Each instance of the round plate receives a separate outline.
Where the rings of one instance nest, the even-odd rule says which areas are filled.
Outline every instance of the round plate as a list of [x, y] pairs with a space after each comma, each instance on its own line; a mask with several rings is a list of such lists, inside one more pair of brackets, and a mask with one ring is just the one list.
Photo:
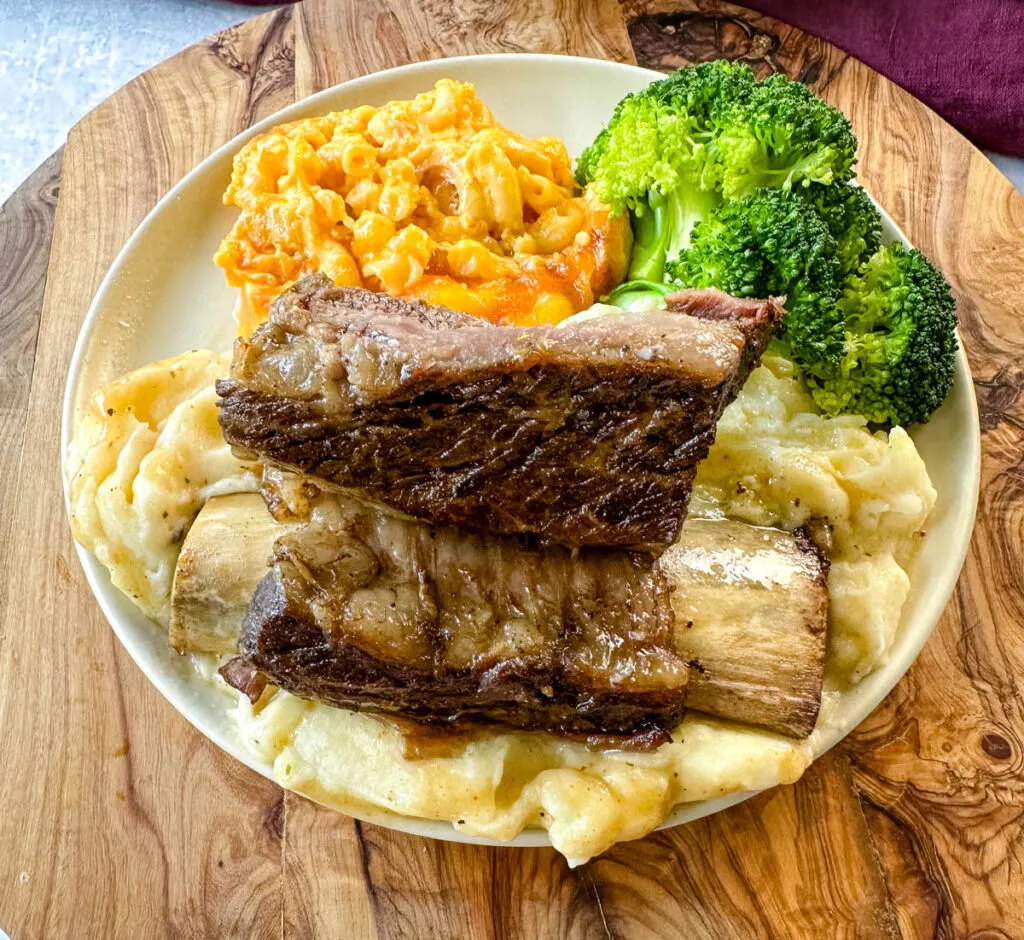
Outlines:
[[[220, 201], [230, 178], [232, 157], [247, 139], [277, 124], [342, 109], [414, 97], [444, 76], [472, 82], [502, 124], [530, 136], [561, 136], [574, 157], [591, 141], [622, 96], [660, 77], [657, 72], [605, 61], [559, 56], [518, 54], [455, 58], [395, 68], [336, 86], [286, 108], [226, 144], [193, 170], [157, 204], [119, 254], [97, 293], [81, 331], [70, 368], [63, 411], [62, 440], [65, 453], [78, 417], [94, 390], [136, 367], [195, 348], [228, 349], [235, 334], [231, 311], [236, 296], [211, 258], [234, 221], [237, 212]], [[961, 347], [953, 392], [929, 422], [912, 433], [939, 496], [928, 525], [928, 535], [911, 571], [912, 588], [888, 662], [843, 696], [832, 722], [815, 736], [816, 753], [823, 753], [865, 718], [904, 674], [932, 632], [955, 585], [968, 545], [978, 496], [980, 461], [979, 425], [971, 375]], [[169, 649], [165, 633], [142, 615], [127, 597], [112, 586], [106, 571], [88, 551], [76, 546], [89, 583], [120, 641], [153, 684], [196, 728], [247, 766], [272, 779], [272, 766], [255, 760], [243, 747], [225, 707], [225, 696], [195, 675], [187, 659]], [[494, 843], [456, 831], [449, 823], [405, 817], [360, 806], [350, 809], [353, 816], [406, 832], [460, 842]], [[679, 805], [663, 825], [676, 826], [734, 804], [752, 794], [738, 793], [720, 799]], [[526, 830], [508, 845], [549, 845], [545, 830]], [[883, 211], [886, 240], [907, 240]]]

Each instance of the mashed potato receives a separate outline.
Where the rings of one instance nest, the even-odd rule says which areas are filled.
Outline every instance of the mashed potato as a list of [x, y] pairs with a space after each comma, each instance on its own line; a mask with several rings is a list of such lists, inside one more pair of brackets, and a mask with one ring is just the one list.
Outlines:
[[828, 664], [830, 679], [840, 684], [854, 682], [886, 660], [910, 586], [905, 570], [937, 496], [910, 436], [901, 428], [871, 433], [860, 416], [820, 417], [788, 359], [767, 357], [719, 422], [716, 443], [698, 471], [690, 512], [700, 514], [721, 513], [753, 524], [795, 527], [814, 519], [826, 520], [831, 531], [830, 615]]
[[[547, 828], [553, 845], [574, 862], [584, 861], [618, 841], [640, 837], [661, 823], [676, 804], [796, 781], [812, 758], [810, 745], [738, 726], [689, 716], [673, 734], [673, 741], [651, 753], [591, 752], [583, 744], [544, 734], [498, 730], [468, 744], [458, 756], [406, 758], [402, 734], [386, 722], [269, 690], [255, 706], [224, 685], [241, 739], [255, 757], [272, 765], [281, 784], [338, 808], [371, 807], [406, 815], [448, 821], [467, 833], [507, 840], [529, 825]], [[824, 518], [833, 531], [828, 668], [833, 686], [854, 682], [886, 659], [910, 583], [904, 570], [936, 495], [910, 437], [901, 430], [871, 433], [857, 417], [821, 418], [786, 360], [770, 358], [753, 375], [719, 423], [717, 442], [699, 472], [690, 511], [697, 515], [727, 514], [754, 523], [793, 526]], [[178, 542], [201, 503], [211, 493], [255, 488], [255, 481], [230, 454], [216, 426], [213, 380], [226, 369], [226, 358], [194, 353], [142, 369], [98, 394], [78, 433], [69, 466], [76, 537], [110, 568], [114, 581], [154, 617], [164, 622]]]
[[95, 393], [85, 414], [81, 416], [66, 461], [72, 530], [75, 538], [109, 570], [113, 583], [135, 601], [149, 617], [166, 626], [169, 618], [169, 598], [180, 544], [199, 509], [210, 495], [259, 490], [256, 478], [234, 458], [221, 433], [217, 420], [215, 381], [228, 373], [231, 356], [194, 351], [138, 369]]
[[235, 156], [233, 178], [223, 200], [242, 212], [214, 258], [241, 293], [236, 313], [240, 335], [247, 335], [266, 318], [270, 303], [279, 292], [304, 275], [320, 271], [342, 286], [363, 286], [399, 297], [413, 297], [504, 323], [527, 325], [557, 322], [584, 308], [620, 281], [627, 267], [631, 237], [627, 216], [611, 217], [609, 208], [590, 193], [578, 193], [565, 145], [554, 137], [529, 138], [502, 127], [469, 84], [446, 79], [412, 100], [392, 101], [379, 108], [364, 106], [279, 126], [254, 138]]
[[733, 725], [688, 717], [673, 734], [673, 741], [651, 753], [591, 752], [582, 744], [539, 733], [497, 731], [468, 744], [461, 756], [407, 760], [400, 731], [372, 717], [305, 701], [280, 691], [255, 710], [243, 696], [238, 700], [237, 717], [243, 740], [256, 757], [273, 764], [275, 776], [284, 786], [338, 807], [367, 804], [405, 815], [452, 821], [461, 831], [508, 841], [528, 825], [546, 827], [553, 845], [575, 864], [598, 854], [617, 842], [641, 837], [661, 823], [677, 803], [706, 799], [742, 790], [756, 790], [797, 780], [812, 758], [807, 744]]

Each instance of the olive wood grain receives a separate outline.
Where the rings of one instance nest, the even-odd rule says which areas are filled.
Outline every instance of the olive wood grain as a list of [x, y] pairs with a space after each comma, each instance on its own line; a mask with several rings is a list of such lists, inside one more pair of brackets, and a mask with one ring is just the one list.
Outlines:
[[[0, 480], [14, 480], [19, 472], [36, 348], [40, 312], [45, 283], [63, 155], [63, 147], [40, 165], [0, 209], [0, 371]], [[8, 570], [13, 561], [14, 535], [12, 527], [14, 513], [4, 512], [0, 517], [0, 571]]]
[[[445, 3], [438, 0], [306, 0], [210, 38], [139, 77], [96, 109], [69, 136], [55, 218], [52, 211], [60, 160], [56, 154], [0, 211], [0, 467], [5, 476], [0, 552], [0, 926], [16, 940], [39, 937], [762, 937], [1018, 937], [1024, 933], [1024, 638], [1022, 437], [1024, 433], [1024, 334], [1017, 306], [1024, 295], [1024, 202], [991, 164], [957, 132], [895, 85], [824, 42], [748, 10], [703, 0], [613, 3], [609, 0]], [[919, 660], [875, 714], [794, 786], [769, 792], [714, 817], [619, 847], [575, 871], [550, 849], [514, 850], [436, 843], [355, 822], [280, 790], [221, 753], [171, 709], [115, 641], [75, 562], [62, 504], [58, 437], [61, 393], [76, 334], [94, 291], [120, 246], [160, 195], [217, 145], [292, 100], [371, 70], [437, 56], [490, 51], [552, 51], [637, 61], [662, 70], [721, 55], [799, 78], [851, 115], [861, 143], [860, 177], [915, 242], [942, 266], [958, 294], [964, 340], [974, 370], [983, 426], [983, 491], [974, 541], [956, 595]]]

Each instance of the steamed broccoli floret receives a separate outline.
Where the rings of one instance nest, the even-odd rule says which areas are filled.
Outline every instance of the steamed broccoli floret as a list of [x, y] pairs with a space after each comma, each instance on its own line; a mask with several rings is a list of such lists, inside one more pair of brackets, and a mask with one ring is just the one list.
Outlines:
[[693, 227], [725, 199], [741, 198], [761, 186], [787, 188], [849, 179], [857, 146], [846, 117], [817, 98], [805, 87], [778, 75], [758, 83], [749, 67], [722, 60], [682, 69], [621, 101], [607, 126], [583, 154], [576, 167], [579, 184], [591, 184], [598, 196], [616, 211], [630, 210], [635, 238], [629, 273], [631, 279], [662, 280], [666, 259], [673, 259], [688, 245]]
[[723, 193], [726, 198], [738, 198], [760, 188], [790, 188], [798, 184], [806, 186], [813, 182], [827, 185], [852, 178], [857, 144], [848, 119], [839, 111], [818, 98], [804, 85], [778, 73], [756, 84], [742, 112], [734, 112], [735, 120], [729, 122], [720, 143], [724, 156]]
[[844, 319], [845, 354], [834, 376], [805, 375], [810, 393], [825, 415], [857, 412], [873, 423], [906, 425], [926, 421], [947, 395], [954, 379], [957, 344], [955, 302], [944, 278], [920, 252], [895, 244], [879, 249], [857, 273], [848, 279], [838, 307]]
[[742, 200], [724, 203], [694, 229], [689, 247], [668, 268], [668, 275], [683, 287], [717, 287], [738, 297], [786, 296], [787, 313], [781, 330], [793, 359], [803, 367], [826, 371], [839, 363], [843, 353], [843, 322], [837, 306], [842, 286], [837, 243], [825, 221], [803, 195], [776, 189], [762, 189]]
[[[608, 124], [577, 161], [576, 179], [582, 187], [592, 181], [604, 200], [618, 209], [645, 203], [648, 190], [656, 188], [663, 192], [670, 191], [681, 178], [700, 180], [706, 167], [713, 176], [716, 172], [713, 148], [709, 148], [729, 110], [738, 102], [746, 101], [756, 81], [749, 67], [722, 60], [677, 70], [667, 77], [623, 98], [616, 107]], [[703, 189], [715, 189], [715, 179], [707, 178]]]
[[661, 280], [665, 258], [677, 255], [694, 224], [719, 203], [722, 159], [715, 142], [729, 111], [748, 98], [756, 79], [748, 67], [723, 61], [682, 69], [619, 102], [609, 123], [577, 162], [577, 178], [581, 185], [592, 183], [596, 193], [616, 211], [630, 210], [635, 239], [628, 276], [632, 279]]
[[838, 258], [843, 276], [853, 273], [878, 249], [881, 239], [881, 215], [863, 188], [845, 183], [828, 186], [813, 185], [801, 191], [802, 195], [811, 202], [828, 226], [838, 245]]

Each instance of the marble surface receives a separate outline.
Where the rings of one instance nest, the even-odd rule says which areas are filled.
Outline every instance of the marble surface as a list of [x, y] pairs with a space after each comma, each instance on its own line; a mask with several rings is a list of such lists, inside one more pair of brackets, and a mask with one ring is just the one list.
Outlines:
[[[0, 204], [64, 140], [70, 127], [101, 100], [136, 75], [195, 41], [266, 9], [246, 7], [220, 0], [0, 0], [0, 126], [5, 130], [0, 140]], [[999, 166], [1024, 193], [1024, 161], [993, 155]]]

